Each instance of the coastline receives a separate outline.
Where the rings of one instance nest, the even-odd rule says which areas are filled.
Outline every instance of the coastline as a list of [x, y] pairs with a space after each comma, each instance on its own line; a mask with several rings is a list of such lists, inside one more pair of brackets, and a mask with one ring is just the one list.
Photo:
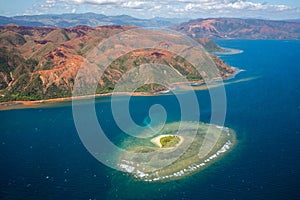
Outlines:
[[[213, 81], [208, 84], [202, 80], [198, 81], [182, 82], [173, 83], [170, 90], [165, 91], [151, 92], [112, 92], [101, 94], [88, 95], [80, 96], [72, 97], [74, 96], [68, 97], [63, 97], [48, 99], [30, 101], [26, 100], [14, 101], [0, 102], [0, 111], [9, 110], [20, 109], [33, 108], [46, 107], [56, 104], [54, 103], [59, 103], [76, 100], [81, 100], [102, 97], [106, 97], [114, 95], [123, 96], [154, 96], [167, 95], [171, 93], [173, 89], [185, 90], [186, 91], [190, 90], [191, 88], [195, 91], [200, 90], [204, 90], [221, 86], [218, 84], [211, 84], [215, 82]], [[223, 81], [235, 78], [236, 75], [244, 71], [238, 68], [234, 67], [232, 68], [236, 71], [232, 74], [228, 74], [222, 81]], [[195, 86], [190, 85], [195, 83]], [[217, 83], [217, 79], [215, 81]]]
[[[9, 110], [19, 109], [34, 108], [45, 107], [53, 105], [56, 103], [60, 103], [65, 102], [76, 100], [81, 100], [95, 98], [108, 97], [113, 95], [122, 96], [139, 96], [143, 97], [148, 96], [155, 96], [168, 95], [173, 91], [171, 90], [167, 90], [169, 91], [157, 92], [111, 92], [103, 94], [88, 95], [80, 96], [72, 97], [74, 96], [68, 97], [57, 98], [41, 100], [29, 101], [15, 101], [1, 102], [0, 105], [0, 111]], [[175, 86], [175, 90], [177, 89], [186, 91], [191, 90], [191, 87], [193, 91], [201, 90], [205, 90], [211, 88], [220, 86], [220, 84], [212, 85], [206, 85], [204, 82], [204, 85], [195, 86], [191, 86], [189, 81], [189, 83], [174, 83], [173, 86]], [[225, 79], [223, 80], [227, 80], [229, 79]]]
[[138, 92], [131, 93], [127, 92], [110, 92], [108, 93], [102, 94], [88, 95], [80, 96], [72, 97], [74, 96], [69, 97], [65, 97], [48, 99], [43, 100], [27, 101], [15, 101], [1, 102], [0, 105], [0, 111], [4, 110], [21, 109], [32, 108], [43, 107], [48, 105], [57, 103], [70, 101], [75, 100], [81, 100], [93, 98], [102, 97], [112, 96], [113, 94], [122, 96], [123, 95], [142, 96], [154, 96], [159, 95], [154, 93]]
[[[24, 100], [16, 101], [1, 102], [0, 105], [0, 111], [5, 110], [21, 109], [32, 108], [44, 107], [45, 106], [57, 103], [70, 101], [77, 100], [81, 100], [94, 98], [101, 97], [106, 97], [114, 95], [123, 96], [153, 96], [166, 95], [172, 91], [170, 90], [166, 91], [152, 92], [112, 92], [101, 94], [97, 94], [91, 95], [64, 97], [48, 99], [40, 100], [28, 101]], [[186, 83], [180, 82], [182, 83], [174, 83], [171, 87], [176, 86], [176, 88], [184, 89], [184, 87], [179, 87], [181, 86], [189, 84], [190, 82]], [[208, 89], [206, 88], [200, 88], [203, 89]]]
[[[69, 97], [65, 97], [48, 99], [40, 100], [28, 101], [24, 100], [16, 101], [1, 102], [0, 105], [0, 111], [9, 110], [19, 109], [34, 108], [45, 107], [58, 103], [66, 102], [76, 100], [81, 100], [95, 98], [108, 97], [113, 95], [122, 96], [139, 96], [143, 97], [150, 96], [158, 96], [171, 94], [172, 90], [167, 90], [169, 91], [149, 92], [112, 92], [101, 94], [88, 95], [80, 96], [73, 97], [73, 96]], [[172, 89], [174, 85], [176, 89], [178, 89], [187, 91], [191, 88], [196, 91], [199, 90], [204, 90], [208, 89], [207, 85], [206, 84], [199, 86], [189, 86], [190, 82], [187, 83], [174, 83], [172, 87]], [[198, 83], [203, 83], [203, 81], [202, 81]], [[214, 86], [210, 86], [209, 88], [213, 87]]]

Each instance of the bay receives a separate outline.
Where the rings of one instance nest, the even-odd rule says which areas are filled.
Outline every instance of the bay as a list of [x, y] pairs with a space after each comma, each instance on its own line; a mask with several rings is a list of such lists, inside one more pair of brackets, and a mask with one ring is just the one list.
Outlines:
[[[243, 50], [242, 54], [228, 55], [220, 55], [228, 64], [245, 70], [237, 75], [234, 79], [226, 80], [227, 110], [225, 125], [235, 130], [238, 138], [238, 145], [231, 153], [203, 171], [183, 179], [166, 183], [147, 183], [134, 180], [128, 175], [109, 168], [92, 157], [80, 141], [73, 119], [71, 102], [64, 102], [52, 107], [1, 111], [0, 142], [0, 199], [300, 199], [299, 193], [300, 163], [299, 159], [300, 149], [300, 59], [300, 41], [228, 40], [221, 40], [216, 42], [224, 47]], [[175, 96], [169, 95], [164, 95], [153, 97], [132, 97], [130, 103], [131, 116], [136, 123], [142, 125], [147, 120], [149, 109], [153, 104], [161, 104], [167, 110], [167, 122], [180, 120], [180, 108]], [[125, 136], [115, 123], [111, 112], [110, 97], [97, 98], [95, 106], [99, 122], [109, 139], [118, 145], [123, 141]], [[209, 91], [196, 91], [201, 112], [200, 121], [209, 122], [211, 114]], [[86, 105], [83, 101], [82, 108]]]

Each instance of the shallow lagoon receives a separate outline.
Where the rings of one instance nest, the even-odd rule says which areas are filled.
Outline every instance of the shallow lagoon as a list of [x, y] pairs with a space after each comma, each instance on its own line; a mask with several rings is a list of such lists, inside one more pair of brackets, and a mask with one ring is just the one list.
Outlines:
[[[235, 133], [227, 127], [217, 126], [203, 123], [181, 122], [172, 122], [174, 123], [165, 124], [162, 130], [154, 136], [169, 135], [179, 136], [183, 142], [173, 148], [161, 148], [151, 143], [149, 139], [143, 139], [129, 138], [123, 142], [122, 147], [127, 150], [120, 154], [118, 160], [118, 166], [123, 170], [139, 180], [151, 182], [156, 181], [167, 181], [179, 179], [202, 170], [218, 159], [230, 150], [232, 149], [236, 142]], [[179, 126], [181, 127], [179, 131]]]

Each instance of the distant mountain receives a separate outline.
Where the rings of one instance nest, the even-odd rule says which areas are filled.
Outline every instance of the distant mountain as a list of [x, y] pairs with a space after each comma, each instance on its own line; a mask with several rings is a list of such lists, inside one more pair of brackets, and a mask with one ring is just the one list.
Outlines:
[[279, 40], [288, 39], [300, 39], [300, 22], [274, 21], [269, 20], [253, 19], [222, 18], [211, 18], [209, 19], [198, 19], [189, 21], [173, 27], [176, 30], [184, 33], [192, 37], [197, 38], [202, 38], [204, 37], [216, 39], [224, 38], [229, 39], [281, 39]]
[[283, 21], [292, 22], [300, 23], [300, 19], [290, 19], [286, 20]]
[[9, 24], [13, 24], [25, 26], [45, 26], [45, 24], [38, 22], [25, 21], [20, 19], [20, 20], [12, 18], [13, 17], [8, 17], [0, 16], [0, 26], [5, 26]]
[[80, 25], [84, 25], [93, 27], [107, 25], [122, 25], [127, 26], [150, 27], [166, 27], [174, 25], [188, 20], [186, 19], [159, 18], [145, 19], [140, 19], [136, 18], [126, 15], [112, 16], [108, 16], [100, 14], [90, 13], [85, 13], [83, 14], [71, 14], [49, 15], [33, 15], [29, 16], [27, 15], [23, 16], [7, 17], [0, 16], [0, 25], [3, 26], [10, 24], [15, 24], [21, 26], [47, 26], [54, 27], [67, 28], [76, 26]]
[[293, 20], [277, 21], [258, 19], [219, 18], [199, 19], [191, 20], [187, 22], [188, 19], [184, 19], [176, 18], [178, 19], [156, 17], [151, 19], [139, 19], [126, 15], [112, 16], [108, 16], [100, 14], [90, 13], [84, 13], [82, 14], [64, 14], [56, 15], [52, 14], [44, 15], [31, 15], [8, 17], [0, 16], [0, 26], [5, 26], [9, 24], [15, 24], [21, 26], [34, 26], [32, 27], [40, 26], [66, 28], [74, 27], [79, 25], [83, 25], [93, 27], [108, 25], [134, 26], [141, 27], [172, 27], [172, 29], [182, 32], [194, 38], [209, 38], [218, 39], [222, 38], [231, 39], [300, 39], [300, 20]]
[[[71, 96], [75, 78], [78, 70], [81, 66], [86, 56], [103, 40], [118, 33], [135, 28], [132, 26], [99, 26], [94, 28], [87, 26], [78, 26], [71, 28], [37, 27], [10, 25], [0, 27], [0, 102], [15, 100], [36, 100]], [[97, 93], [105, 93], [112, 92], [116, 83], [125, 73], [142, 64], [149, 63], [167, 64], [172, 70], [191, 81], [198, 81], [208, 77], [206, 73], [198, 71], [189, 63], [179, 56], [165, 50], [149, 49], [143, 49], [131, 52], [117, 59], [108, 67], [103, 75], [99, 80], [99, 84], [97, 89]], [[224, 78], [235, 71], [216, 56], [211, 55], [212, 60], [214, 61], [219, 69], [220, 75]], [[147, 85], [137, 90], [144, 92], [155, 92], [165, 90], [162, 86], [152, 85]], [[220, 48], [208, 39], [199, 39], [198, 41], [211, 50]], [[141, 77], [150, 75], [148, 73], [138, 73], [133, 76], [131, 80], [137, 80]], [[161, 70], [161, 74], [166, 73]]]

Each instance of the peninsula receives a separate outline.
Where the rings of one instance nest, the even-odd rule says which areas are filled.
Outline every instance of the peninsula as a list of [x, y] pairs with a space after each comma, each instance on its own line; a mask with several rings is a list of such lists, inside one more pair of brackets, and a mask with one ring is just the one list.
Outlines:
[[[101, 26], [97, 27], [81, 26], [70, 28], [40, 27], [32, 27], [12, 25], [0, 27], [0, 56], [1, 60], [0, 79], [0, 102], [12, 102], [8, 104], [19, 104], [23, 101], [42, 101], [50, 99], [63, 99], [72, 97], [72, 91], [78, 70], [91, 50], [95, 48], [100, 42], [113, 35], [135, 28], [131, 26]], [[178, 74], [189, 81], [194, 82], [198, 82], [203, 80], [203, 75], [184, 59], [179, 56], [165, 50], [153, 49], [143, 49], [131, 52], [117, 59], [108, 67], [103, 75], [100, 79], [96, 91], [96, 95], [106, 95], [112, 92], [119, 79], [128, 71], [136, 67], [146, 63], [163, 64], [167, 65]], [[212, 60], [216, 65], [220, 72], [220, 77], [225, 78], [234, 73], [234, 69], [229, 66], [216, 56], [210, 55]], [[160, 85], [151, 84], [147, 84], [134, 91], [139, 95], [152, 95], [168, 89]], [[203, 45], [209, 51], [221, 51], [221, 48], [212, 41], [208, 39], [200, 39], [196, 40]], [[146, 76], [141, 73], [136, 76]], [[136, 81], [139, 77], [133, 77]]]

